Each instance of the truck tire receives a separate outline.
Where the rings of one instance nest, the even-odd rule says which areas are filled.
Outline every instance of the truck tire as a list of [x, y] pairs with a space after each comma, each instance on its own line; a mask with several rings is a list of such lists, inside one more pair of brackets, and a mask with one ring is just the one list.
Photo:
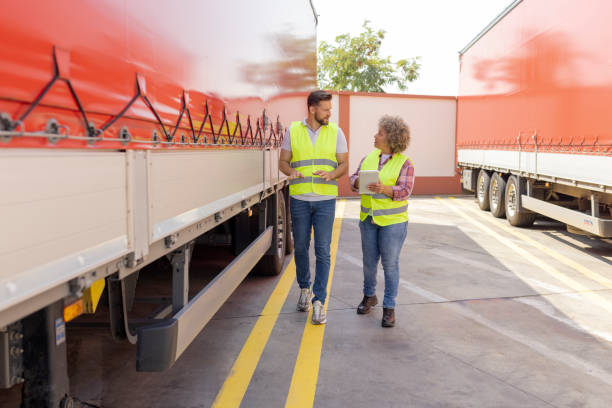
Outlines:
[[484, 170], [480, 170], [477, 181], [476, 196], [480, 209], [487, 212], [490, 208], [489, 195], [490, 177], [488, 173]]
[[276, 247], [273, 253], [264, 255], [256, 267], [257, 272], [262, 275], [273, 276], [279, 275], [283, 269], [286, 249], [286, 237], [288, 232], [286, 227], [287, 225], [287, 215], [285, 201], [283, 192], [278, 192], [277, 206], [278, 204], [277, 215], [276, 236], [272, 239], [272, 245]]
[[534, 222], [536, 217], [535, 213], [527, 211], [519, 207], [519, 195], [521, 192], [518, 179], [516, 176], [511, 176], [507, 182], [505, 192], [505, 206], [506, 218], [512, 226], [521, 227], [530, 227]]
[[491, 179], [489, 192], [490, 210], [492, 215], [497, 218], [502, 218], [505, 214], [505, 198], [506, 182], [502, 176], [498, 173], [494, 173]]

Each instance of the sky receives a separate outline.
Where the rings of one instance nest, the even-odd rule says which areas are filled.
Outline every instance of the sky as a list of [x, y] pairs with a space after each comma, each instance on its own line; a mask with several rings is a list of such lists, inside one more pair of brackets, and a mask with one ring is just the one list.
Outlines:
[[[336, 35], [349, 33], [353, 36], [359, 34], [364, 20], [369, 20], [373, 29], [382, 29], [387, 32], [381, 47], [381, 56], [390, 56], [392, 61], [417, 56], [421, 57], [421, 73], [419, 79], [408, 84], [408, 89], [403, 93], [429, 95], [457, 95], [458, 85], [458, 52], [462, 49], [514, 0], [323, 0], [312, 0], [318, 16], [317, 41], [325, 41], [334, 45]], [[385, 91], [401, 93], [396, 87], [387, 87]]]

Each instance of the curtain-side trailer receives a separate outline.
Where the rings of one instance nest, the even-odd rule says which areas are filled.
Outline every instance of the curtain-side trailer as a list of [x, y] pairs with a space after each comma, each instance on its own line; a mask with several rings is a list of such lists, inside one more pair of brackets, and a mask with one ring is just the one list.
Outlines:
[[[5, 3], [0, 20], [0, 304], [0, 387], [7, 388], [23, 383], [22, 407], [67, 407], [75, 402], [69, 394], [66, 352], [66, 322], [82, 313], [94, 313], [100, 303], [106, 304], [112, 336], [136, 344], [138, 371], [161, 371], [172, 365], [254, 266], [270, 274], [280, 273], [285, 254], [291, 251], [286, 178], [277, 170], [281, 138], [290, 121], [301, 119], [304, 111], [284, 102], [292, 93], [312, 90], [316, 83], [316, 15], [309, 0], [250, 2], [111, 0], [88, 2], [66, 0], [43, 2], [28, 0]], [[165, 302], [153, 315], [135, 325], [129, 316], [143, 268], [166, 258], [173, 267]], [[213, 241], [218, 236], [228, 237], [235, 258], [196, 294], [190, 284], [189, 262], [195, 241]]]
[[460, 52], [460, 75], [457, 114], [457, 162], [461, 170], [463, 188], [474, 192], [481, 210], [490, 210], [495, 217], [506, 217], [513, 226], [531, 226], [537, 213], [562, 222], [574, 231], [580, 231], [603, 237], [612, 237], [612, 116], [609, 112], [612, 101], [612, 50], [607, 43], [612, 33], [609, 22], [612, 17], [612, 3], [605, 1], [590, 0], [585, 2], [521, 0], [513, 3]]

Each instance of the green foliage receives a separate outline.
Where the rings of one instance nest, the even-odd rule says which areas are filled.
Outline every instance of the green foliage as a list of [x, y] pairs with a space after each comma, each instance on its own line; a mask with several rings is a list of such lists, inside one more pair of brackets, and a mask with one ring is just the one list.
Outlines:
[[345, 34], [340, 35], [335, 38], [336, 45], [329, 44], [323, 41], [318, 46], [318, 85], [320, 89], [345, 90], [360, 92], [384, 92], [383, 85], [395, 85], [401, 90], [406, 90], [408, 83], [416, 80], [419, 76], [420, 65], [418, 57], [403, 59], [393, 63], [389, 57], [380, 57], [380, 48], [386, 32], [382, 29], [374, 31], [367, 20], [362, 24], [363, 32], [355, 37]]

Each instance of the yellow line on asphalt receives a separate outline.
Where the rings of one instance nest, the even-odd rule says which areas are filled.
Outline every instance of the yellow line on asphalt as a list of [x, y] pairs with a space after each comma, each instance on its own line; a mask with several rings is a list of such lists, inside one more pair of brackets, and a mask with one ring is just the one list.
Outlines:
[[[312, 307], [308, 314], [302, 338], [285, 407], [289, 408], [313, 407], [319, 371], [321, 352], [325, 329], [325, 325], [315, 325], [311, 323]], [[324, 310], [327, 311], [329, 300], [329, 295], [332, 283], [336, 257], [343, 215], [344, 211], [345, 201], [344, 200], [337, 202], [336, 217], [333, 227], [332, 239], [330, 251], [331, 258], [329, 276], [327, 288], [327, 297]]]
[[590, 299], [592, 302], [607, 311], [612, 310], [612, 303], [598, 295], [593, 293], [591, 289], [584, 286], [578, 282], [562, 273], [552, 266], [533, 255], [529, 252], [519, 247], [513, 242], [469, 216], [455, 206], [438, 197], [436, 197], [443, 205], [450, 209], [475, 226], [496, 239], [506, 246], [514, 251], [524, 258], [548, 273], [574, 290], [582, 292], [583, 296]]
[[292, 285], [295, 280], [295, 263], [293, 258], [288, 265], [263, 309], [258, 319], [231, 369], [230, 373], [214, 401], [212, 407], [221, 408], [239, 407], [258, 363]]
[[[528, 243], [562, 263], [579, 272], [591, 279], [596, 281], [602, 285], [612, 289], [612, 280], [590, 270], [584, 266], [556, 251], [549, 248], [520, 232], [513, 227], [496, 222], [496, 220], [485, 213], [481, 211], [480, 213], [473, 209], [469, 209], [474, 213], [485, 219], [490, 223], [496, 225], [520, 239]], [[459, 203], [463, 206], [467, 208], [466, 204], [458, 200], [455, 200], [454, 197], [449, 197]]]

